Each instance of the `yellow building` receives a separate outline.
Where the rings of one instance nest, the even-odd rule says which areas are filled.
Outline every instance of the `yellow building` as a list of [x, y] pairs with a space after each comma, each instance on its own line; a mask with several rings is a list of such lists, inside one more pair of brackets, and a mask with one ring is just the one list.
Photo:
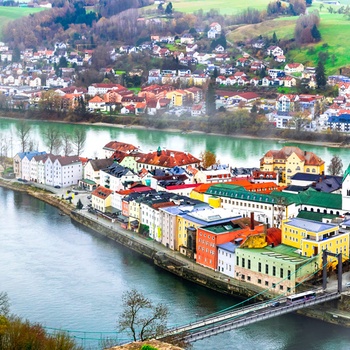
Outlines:
[[188, 91], [180, 90], [173, 90], [175, 91], [171, 91], [166, 94], [166, 98], [170, 99], [171, 101], [172, 106], [180, 107], [184, 105], [187, 101], [193, 101], [194, 97], [194, 94]]
[[260, 171], [274, 171], [280, 173], [280, 183], [283, 185], [287, 185], [291, 183], [291, 177], [299, 172], [305, 173], [318, 174], [324, 173], [325, 162], [312, 152], [303, 151], [299, 148], [286, 146], [279, 150], [269, 150], [260, 161]]
[[[349, 253], [349, 232], [342, 231], [337, 224], [319, 222], [310, 220], [295, 218], [287, 219], [282, 222], [282, 244], [294, 247], [299, 251], [299, 254], [306, 257], [319, 256], [318, 264], [320, 269], [322, 266], [322, 251], [327, 250], [335, 254], [342, 253], [343, 261], [348, 259]], [[336, 262], [335, 258], [329, 256], [328, 260], [335, 266]]]
[[112, 196], [113, 191], [102, 186], [100, 186], [97, 188], [91, 193], [92, 207], [102, 212], [106, 212], [107, 208], [111, 207], [112, 200]]

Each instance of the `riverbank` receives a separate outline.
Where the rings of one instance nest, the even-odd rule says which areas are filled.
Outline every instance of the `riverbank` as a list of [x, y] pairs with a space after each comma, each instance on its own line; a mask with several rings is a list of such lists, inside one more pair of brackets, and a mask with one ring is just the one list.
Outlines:
[[[26, 120], [34, 122], [46, 122], [64, 124], [108, 127], [112, 128], [123, 129], [148, 130], [185, 134], [208, 135], [212, 135], [220, 137], [226, 137], [256, 140], [263, 139], [277, 141], [280, 143], [282, 148], [284, 144], [295, 143], [335, 148], [350, 148], [350, 143], [342, 141], [338, 142], [326, 141], [312, 139], [309, 137], [293, 138], [287, 137], [284, 133], [289, 130], [285, 129], [276, 129], [280, 135], [269, 135], [268, 131], [262, 131], [259, 136], [246, 133], [241, 133], [239, 132], [232, 134], [213, 132], [209, 132], [193, 129], [184, 130], [180, 128], [168, 127], [165, 126], [161, 128], [154, 127], [149, 124], [147, 126], [133, 122], [132, 124], [126, 123], [119, 123], [99, 121], [87, 121], [74, 122], [63, 120], [44, 120], [32, 118], [28, 119], [24, 118], [19, 118], [18, 116], [8, 117], [0, 116], [0, 119], [11, 120]], [[306, 133], [315, 136], [319, 136], [319, 138], [330, 137], [325, 134], [318, 133]], [[115, 117], [114, 121], [119, 118], [125, 118], [123, 117]], [[180, 121], [177, 125], [181, 125]], [[347, 138], [347, 135], [343, 136]]]
[[[156, 242], [148, 239], [134, 232], [122, 229], [119, 224], [110, 222], [85, 211], [80, 210], [75, 210], [74, 206], [68, 203], [55, 194], [38, 188], [13, 181], [0, 180], [0, 186], [16, 191], [26, 192], [30, 195], [51, 205], [70, 216], [73, 221], [91, 229], [99, 235], [106, 237], [131, 250], [147, 258], [150, 263], [179, 277], [205, 287], [227, 295], [238, 296], [245, 299], [252, 298], [251, 302], [258, 300], [266, 300], [275, 297], [271, 294], [261, 294], [262, 290], [258, 289], [246, 282], [232, 279], [230, 280], [224, 275], [196, 264], [193, 260], [188, 259], [179, 253], [170, 250]], [[350, 327], [350, 294], [347, 292], [342, 294], [342, 298], [339, 303], [335, 303], [323, 304], [321, 308], [317, 309], [311, 308], [303, 310], [301, 314], [328, 322], [343, 326]]]

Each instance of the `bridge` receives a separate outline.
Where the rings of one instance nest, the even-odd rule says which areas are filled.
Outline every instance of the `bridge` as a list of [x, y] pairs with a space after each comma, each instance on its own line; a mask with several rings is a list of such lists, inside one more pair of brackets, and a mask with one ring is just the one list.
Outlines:
[[193, 342], [228, 331], [264, 320], [289, 313], [305, 308], [333, 300], [339, 299], [341, 295], [339, 292], [325, 293], [318, 293], [316, 298], [303, 301], [300, 303], [290, 304], [286, 304], [286, 297], [273, 300], [273, 302], [269, 301], [257, 303], [243, 307], [228, 311], [193, 322], [187, 325], [171, 329], [163, 336], [158, 339], [162, 340], [173, 339], [182, 340], [188, 342]]

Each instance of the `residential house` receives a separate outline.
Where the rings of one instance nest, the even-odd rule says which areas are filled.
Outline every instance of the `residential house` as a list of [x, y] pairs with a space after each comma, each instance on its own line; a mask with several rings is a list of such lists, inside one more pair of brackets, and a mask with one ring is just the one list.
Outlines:
[[103, 213], [106, 213], [111, 207], [113, 192], [113, 191], [109, 189], [102, 186], [98, 186], [91, 194], [91, 200], [92, 208], [93, 208]]
[[299, 63], [288, 63], [284, 68], [285, 73], [288, 74], [296, 73], [300, 73], [304, 71], [304, 67], [303, 64]]
[[111, 158], [105, 158], [103, 159], [91, 159], [85, 164], [83, 172], [83, 178], [80, 182], [80, 186], [89, 190], [92, 190], [96, 188], [101, 185], [100, 176], [100, 170], [106, 168], [112, 164], [114, 160]]

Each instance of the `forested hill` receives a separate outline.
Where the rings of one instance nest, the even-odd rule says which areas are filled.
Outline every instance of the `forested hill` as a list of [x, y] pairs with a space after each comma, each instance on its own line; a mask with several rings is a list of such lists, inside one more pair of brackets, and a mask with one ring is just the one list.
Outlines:
[[133, 29], [126, 33], [126, 39], [135, 35], [136, 28], [136, 21], [138, 17], [138, 8], [149, 5], [154, 0], [120, 0], [82, 1], [76, 0], [70, 1], [52, 0], [52, 8], [11, 22], [6, 25], [3, 30], [3, 40], [7, 42], [12, 48], [16, 47], [20, 49], [27, 47], [36, 48], [42, 45], [61, 41], [68, 42], [72, 37], [76, 41], [93, 43], [97, 36], [103, 39], [117, 41], [124, 36], [122, 28], [126, 29]]

